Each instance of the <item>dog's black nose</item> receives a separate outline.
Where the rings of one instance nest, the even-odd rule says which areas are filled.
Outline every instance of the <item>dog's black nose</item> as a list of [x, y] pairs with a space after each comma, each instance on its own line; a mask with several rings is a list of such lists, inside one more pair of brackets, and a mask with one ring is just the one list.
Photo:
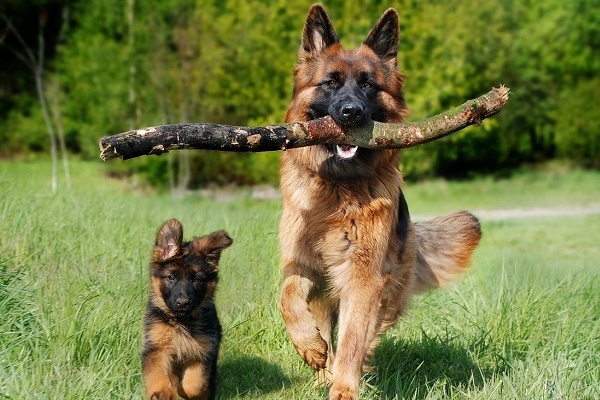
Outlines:
[[349, 103], [342, 106], [340, 111], [342, 119], [345, 124], [353, 124], [358, 122], [362, 120], [364, 115], [364, 111], [360, 104], [356, 103]]
[[185, 298], [177, 298], [175, 302], [177, 307], [180, 309], [183, 309], [187, 307], [190, 303], [189, 299]]

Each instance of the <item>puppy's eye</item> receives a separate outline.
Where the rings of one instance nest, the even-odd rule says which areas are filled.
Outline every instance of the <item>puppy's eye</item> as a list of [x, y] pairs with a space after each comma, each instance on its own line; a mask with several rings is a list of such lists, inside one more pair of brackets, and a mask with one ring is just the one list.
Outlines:
[[192, 278], [192, 282], [194, 283], [198, 283], [202, 280], [200, 276], [193, 276]]
[[372, 88], [373, 86], [373, 84], [369, 81], [364, 81], [362, 85], [363, 89], [367, 90]]
[[176, 279], [174, 275], [172, 274], [170, 274], [166, 276], [166, 280], [170, 282], [174, 282]]

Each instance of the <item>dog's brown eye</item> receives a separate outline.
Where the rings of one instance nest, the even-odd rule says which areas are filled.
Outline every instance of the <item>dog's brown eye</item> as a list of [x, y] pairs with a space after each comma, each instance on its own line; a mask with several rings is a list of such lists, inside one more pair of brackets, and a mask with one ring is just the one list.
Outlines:
[[365, 90], [370, 89], [374, 86], [373, 85], [371, 82], [367, 81], [365, 81], [362, 85], [362, 86]]
[[335, 77], [330, 77], [320, 82], [320, 85], [323, 86], [334, 89], [337, 88], [340, 84], [339, 79], [338, 79]]
[[166, 279], [170, 282], [174, 282], [176, 280], [174, 275], [172, 274], [170, 274], [166, 276]]
[[199, 276], [195, 276], [192, 278], [192, 282], [195, 283], [197, 283], [201, 281], [201, 278]]

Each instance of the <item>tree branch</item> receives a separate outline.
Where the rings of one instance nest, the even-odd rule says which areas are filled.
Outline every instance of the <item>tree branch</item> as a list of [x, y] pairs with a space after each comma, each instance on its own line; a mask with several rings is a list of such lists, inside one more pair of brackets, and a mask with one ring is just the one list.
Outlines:
[[159, 154], [178, 149], [208, 149], [225, 151], [248, 152], [274, 151], [327, 143], [344, 144], [353, 144], [362, 147], [379, 149], [390, 148], [405, 148], [414, 146], [440, 138], [474, 124], [480, 124], [485, 118], [498, 114], [508, 99], [510, 91], [509, 87], [501, 86], [475, 99], [470, 100], [459, 106], [434, 116], [410, 123], [387, 123], [373, 122], [363, 128], [341, 129], [329, 116], [311, 121], [260, 127], [246, 127], [210, 124], [182, 124], [166, 125], [134, 130], [102, 138], [99, 143], [102, 161], [117, 158], [128, 159], [144, 155]]

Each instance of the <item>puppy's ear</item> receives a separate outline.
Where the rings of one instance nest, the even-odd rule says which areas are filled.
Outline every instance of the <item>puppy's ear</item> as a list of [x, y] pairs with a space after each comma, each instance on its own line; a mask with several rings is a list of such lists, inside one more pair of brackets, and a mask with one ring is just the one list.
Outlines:
[[222, 250], [230, 246], [234, 242], [225, 231], [216, 231], [207, 236], [193, 239], [192, 244], [192, 251], [198, 256], [205, 257], [211, 266], [216, 270]]
[[390, 8], [384, 12], [378, 21], [374, 26], [363, 43], [365, 45], [372, 49], [385, 63], [394, 67], [395, 68], [397, 64], [397, 52], [399, 41], [399, 35], [398, 14], [396, 10], [392, 8]]
[[162, 262], [174, 257], [180, 252], [182, 243], [183, 233], [183, 228], [181, 223], [176, 219], [170, 219], [164, 223], [157, 233], [155, 244], [152, 257], [152, 262]]
[[315, 4], [310, 9], [306, 19], [303, 31], [302, 43], [299, 55], [300, 62], [306, 61], [317, 56], [326, 48], [339, 42], [338, 38], [331, 22], [323, 6], [319, 4]]

